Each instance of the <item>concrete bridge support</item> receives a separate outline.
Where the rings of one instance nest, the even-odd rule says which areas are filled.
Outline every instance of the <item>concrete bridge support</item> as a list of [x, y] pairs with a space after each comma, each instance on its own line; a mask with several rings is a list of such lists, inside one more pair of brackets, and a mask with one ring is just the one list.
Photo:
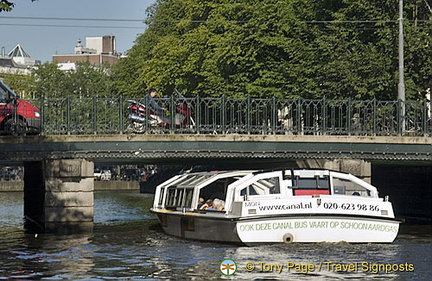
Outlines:
[[301, 168], [321, 168], [338, 171], [349, 173], [360, 178], [365, 181], [371, 184], [371, 163], [367, 161], [359, 159], [305, 159], [303, 160], [297, 160], [297, 165]]
[[67, 234], [84, 231], [88, 231], [93, 229], [94, 206], [94, 180], [93, 176], [94, 170], [94, 166], [93, 162], [81, 159], [64, 159], [60, 160], [47, 160], [24, 163], [25, 172], [24, 177], [24, 213], [26, 220], [26, 227], [27, 231], [34, 233], [42, 232]]

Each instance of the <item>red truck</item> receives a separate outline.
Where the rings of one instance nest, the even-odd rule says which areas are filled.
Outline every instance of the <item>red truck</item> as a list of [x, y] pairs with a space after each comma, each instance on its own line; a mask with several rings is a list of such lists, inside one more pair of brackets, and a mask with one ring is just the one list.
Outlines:
[[23, 100], [1, 81], [0, 82], [0, 133], [5, 134], [21, 135], [30, 134], [39, 134], [41, 130], [41, 119], [40, 110], [27, 101]]

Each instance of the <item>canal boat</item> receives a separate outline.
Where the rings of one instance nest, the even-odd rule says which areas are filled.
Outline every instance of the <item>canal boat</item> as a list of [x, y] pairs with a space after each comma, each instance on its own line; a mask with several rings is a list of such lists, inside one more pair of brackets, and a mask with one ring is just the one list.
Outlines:
[[234, 243], [250, 245], [263, 243], [322, 242], [378, 243], [391, 243], [396, 238], [401, 221], [395, 218], [392, 205], [387, 196], [380, 198], [376, 187], [350, 174], [330, 170], [312, 169], [281, 169], [269, 171], [216, 171], [188, 173], [174, 176], [156, 187], [155, 197], [151, 212], [155, 213], [163, 229], [167, 234], [188, 239]]

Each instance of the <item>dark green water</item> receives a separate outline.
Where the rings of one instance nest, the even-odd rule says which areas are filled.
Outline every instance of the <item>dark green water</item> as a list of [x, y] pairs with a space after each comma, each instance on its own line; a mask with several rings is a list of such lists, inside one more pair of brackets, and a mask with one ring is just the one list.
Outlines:
[[[356, 245], [343, 243], [293, 244], [283, 244], [248, 247], [191, 241], [184, 240], [168, 236], [163, 233], [149, 210], [152, 200], [136, 192], [97, 192], [95, 196], [95, 225], [93, 233], [74, 235], [26, 235], [23, 231], [23, 193], [0, 193], [0, 280], [162, 280], [217, 280], [224, 279], [249, 280], [429, 280], [432, 273], [432, 230], [430, 226], [403, 226], [395, 242], [391, 244], [362, 244]], [[220, 262], [227, 258], [234, 260], [237, 265], [237, 272], [232, 276], [224, 276], [220, 270]], [[353, 264], [358, 266], [353, 270], [339, 270], [338, 266], [348, 266]], [[384, 265], [396, 266], [398, 271], [385, 272]], [[282, 273], [277, 272], [276, 265], [283, 265]], [[251, 271], [246, 271], [246, 265], [256, 267]], [[297, 272], [295, 266], [288, 271], [288, 264], [297, 266]], [[306, 267], [316, 267], [306, 273]], [[409, 270], [401, 270], [401, 264]], [[321, 270], [317, 269], [321, 263]]]

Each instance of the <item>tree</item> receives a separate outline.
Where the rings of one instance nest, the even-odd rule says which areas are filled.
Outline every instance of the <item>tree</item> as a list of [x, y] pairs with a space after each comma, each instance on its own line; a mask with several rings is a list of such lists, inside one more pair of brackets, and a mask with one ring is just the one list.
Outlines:
[[67, 80], [66, 87], [65, 91], [69, 92], [68, 96], [75, 97], [83, 98], [102, 97], [106, 97], [111, 96], [111, 82], [109, 74], [109, 67], [107, 66], [96, 67], [92, 65], [88, 62], [77, 64], [76, 71], [68, 71], [66, 74], [68, 79]]
[[[158, 88], [163, 92], [170, 93], [174, 87], [181, 87], [185, 93], [192, 95], [213, 96], [225, 95], [239, 97], [249, 96], [262, 97], [274, 96], [279, 97], [331, 98], [382, 99], [393, 99], [397, 98], [398, 70], [397, 33], [398, 5], [392, 0], [242, 0], [158, 0], [148, 11], [147, 19], [148, 29], [136, 39], [136, 43], [128, 53], [128, 58], [122, 61], [115, 67], [114, 78], [117, 91], [133, 95], [144, 95], [146, 88]], [[431, 42], [432, 25], [430, 12], [424, 2], [419, 0], [405, 0], [406, 88], [407, 98], [423, 98], [431, 76], [432, 55]]]
[[13, 9], [11, 8], [15, 5], [13, 3], [6, 0], [0, 0], [0, 12], [3, 11], [9, 11]]
[[[14, 2], [13, 2], [6, 0], [0, 0], [0, 12], [4, 11], [8, 12], [11, 11], [14, 6]], [[37, 0], [31, 0], [33, 2]]]
[[67, 75], [66, 73], [60, 70], [56, 64], [47, 62], [45, 64], [39, 65], [33, 70], [33, 74], [36, 82], [35, 87], [35, 91], [38, 96], [43, 96], [46, 98], [53, 98], [66, 97], [71, 92], [68, 92], [66, 87], [67, 83], [66, 81]]
[[25, 99], [31, 98], [35, 98], [34, 93], [35, 88], [34, 87], [35, 84], [34, 77], [30, 75], [24, 75], [17, 72], [13, 74], [9, 73], [4, 73], [3, 72], [2, 77], [4, 80], [5, 84], [6, 84], [16, 93], [22, 98]]
[[54, 98], [77, 97], [82, 98], [103, 97], [112, 96], [111, 87], [112, 82], [109, 73], [110, 72], [108, 67], [94, 67], [88, 62], [77, 64], [76, 70], [63, 71], [59, 69], [57, 64], [47, 62], [46, 64], [40, 65], [33, 71], [33, 75], [35, 78], [35, 91], [38, 96], [43, 96], [47, 98]]

